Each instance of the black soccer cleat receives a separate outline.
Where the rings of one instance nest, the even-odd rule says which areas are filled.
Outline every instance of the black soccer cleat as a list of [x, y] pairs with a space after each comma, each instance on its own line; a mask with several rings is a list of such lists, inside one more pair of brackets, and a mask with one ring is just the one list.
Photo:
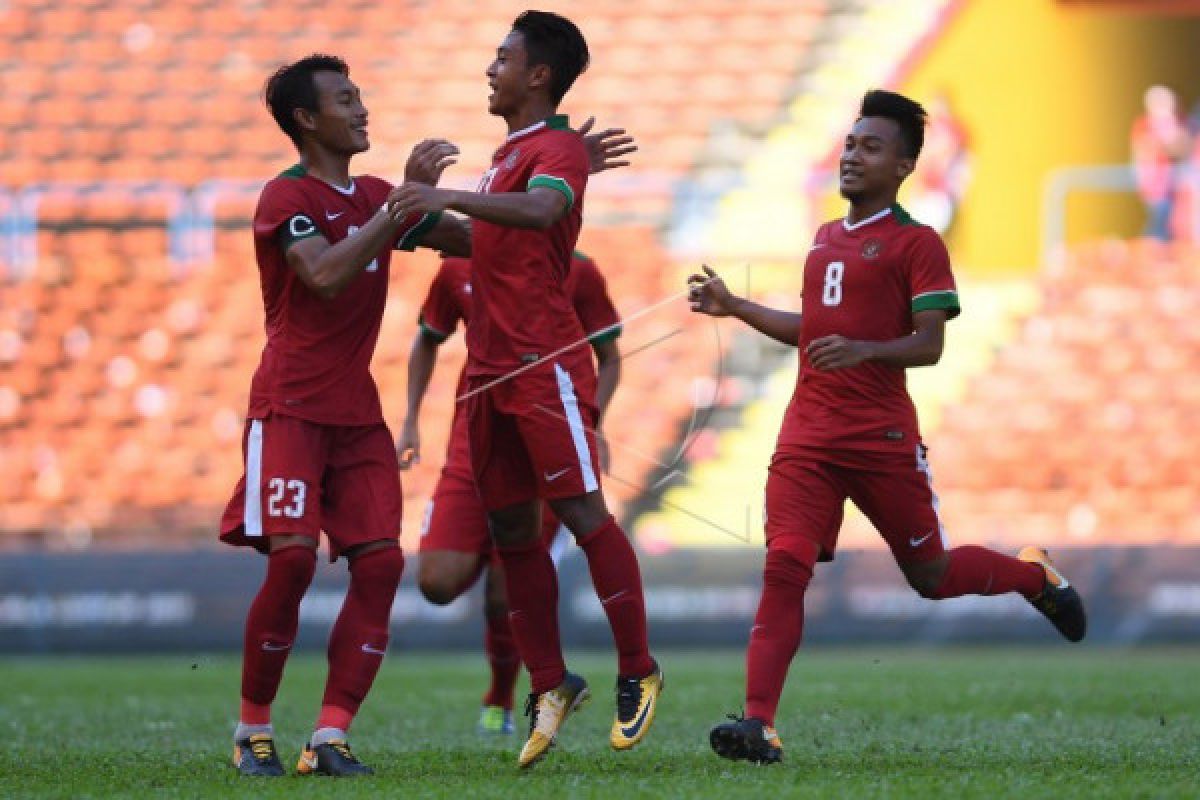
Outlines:
[[233, 753], [233, 764], [242, 775], [258, 777], [279, 777], [285, 775], [271, 733], [257, 733], [235, 741]]
[[744, 760], [757, 764], [766, 764], [781, 763], [783, 756], [783, 745], [774, 728], [765, 724], [761, 719], [740, 717], [729, 715], [730, 721], [718, 724], [711, 729], [709, 738], [712, 749], [720, 757], [732, 760]]
[[362, 763], [355, 757], [346, 741], [337, 739], [314, 746], [307, 744], [300, 757], [297, 766], [297, 772], [301, 775], [321, 775], [339, 777], [348, 777], [374, 774], [374, 770]]
[[1053, 565], [1047, 552], [1037, 547], [1029, 546], [1022, 549], [1016, 557], [1020, 560], [1039, 565], [1045, 573], [1045, 584], [1041, 593], [1028, 601], [1041, 613], [1048, 618], [1061, 635], [1072, 642], [1079, 642], [1085, 637], [1087, 624], [1086, 613], [1079, 593]]

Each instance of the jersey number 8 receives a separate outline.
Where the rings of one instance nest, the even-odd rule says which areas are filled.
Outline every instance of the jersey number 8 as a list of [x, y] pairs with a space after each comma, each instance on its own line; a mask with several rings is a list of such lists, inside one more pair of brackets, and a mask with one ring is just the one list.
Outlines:
[[842, 285], [845, 269], [845, 262], [836, 261], [828, 263], [825, 274], [822, 301], [825, 306], [836, 306], [840, 304], [843, 294]]

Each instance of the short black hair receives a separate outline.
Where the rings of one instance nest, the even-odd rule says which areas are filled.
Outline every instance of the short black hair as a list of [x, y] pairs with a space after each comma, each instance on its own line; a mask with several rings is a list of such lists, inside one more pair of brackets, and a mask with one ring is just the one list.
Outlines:
[[274, 119], [282, 130], [292, 141], [298, 149], [301, 144], [301, 134], [293, 113], [299, 107], [313, 112], [319, 111], [319, 98], [313, 75], [318, 72], [329, 71], [349, 76], [349, 68], [344, 60], [336, 56], [317, 53], [280, 67], [267, 79], [264, 89], [264, 99]]
[[560, 102], [579, 75], [586, 70], [590, 58], [586, 41], [577, 26], [567, 18], [551, 12], [527, 10], [515, 19], [512, 26], [513, 30], [522, 34], [527, 55], [527, 66], [546, 65], [551, 71], [550, 95], [555, 104]]
[[889, 119], [896, 123], [899, 128], [902, 154], [907, 158], [917, 159], [923, 146], [925, 125], [927, 120], [927, 112], [920, 104], [901, 94], [879, 89], [872, 89], [863, 96], [859, 118], [878, 117]]

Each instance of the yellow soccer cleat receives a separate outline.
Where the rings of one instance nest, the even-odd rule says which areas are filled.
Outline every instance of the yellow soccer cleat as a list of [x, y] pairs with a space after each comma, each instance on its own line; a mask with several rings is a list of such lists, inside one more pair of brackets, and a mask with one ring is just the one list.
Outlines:
[[653, 669], [648, 675], [641, 678], [618, 678], [616, 688], [617, 713], [610, 734], [610, 744], [616, 750], [627, 750], [633, 748], [644, 738], [655, 718], [658, 699], [664, 687], [664, 677], [656, 662]]
[[567, 672], [562, 684], [551, 690], [538, 694], [530, 694], [525, 712], [530, 718], [530, 735], [519, 756], [519, 766], [524, 769], [530, 767], [543, 758], [554, 743], [557, 735], [568, 715], [582, 707], [591, 696], [586, 681], [580, 676]]

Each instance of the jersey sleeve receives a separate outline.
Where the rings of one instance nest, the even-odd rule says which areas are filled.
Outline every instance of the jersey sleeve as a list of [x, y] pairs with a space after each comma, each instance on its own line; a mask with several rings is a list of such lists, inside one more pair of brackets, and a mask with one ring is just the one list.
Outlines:
[[911, 311], [945, 310], [949, 320], [957, 316], [961, 310], [955, 282], [951, 269], [949, 256], [944, 243], [939, 235], [930, 228], [922, 228], [912, 247], [908, 260], [911, 303]]
[[453, 334], [462, 315], [462, 311], [456, 298], [450, 276], [452, 271], [447, 268], [447, 264], [444, 260], [442, 265], [431, 284], [419, 314], [418, 323], [422, 331], [439, 343], [443, 342]]
[[286, 252], [289, 247], [297, 241], [322, 235], [315, 222], [302, 192], [289, 181], [277, 180], [269, 182], [260, 196], [253, 220], [253, 228], [256, 239], [278, 239], [281, 252]]
[[576, 313], [589, 340], [593, 345], [617, 338], [623, 332], [619, 315], [608, 293], [606, 279], [591, 259], [576, 256], [572, 261], [572, 270], [577, 272], [574, 278], [571, 300]]
[[540, 187], [550, 188], [562, 193], [568, 202], [567, 208], [568, 212], [583, 195], [588, 176], [588, 157], [581, 137], [573, 132], [564, 132], [535, 153], [531, 165], [531, 173], [525, 189], [530, 190]]

